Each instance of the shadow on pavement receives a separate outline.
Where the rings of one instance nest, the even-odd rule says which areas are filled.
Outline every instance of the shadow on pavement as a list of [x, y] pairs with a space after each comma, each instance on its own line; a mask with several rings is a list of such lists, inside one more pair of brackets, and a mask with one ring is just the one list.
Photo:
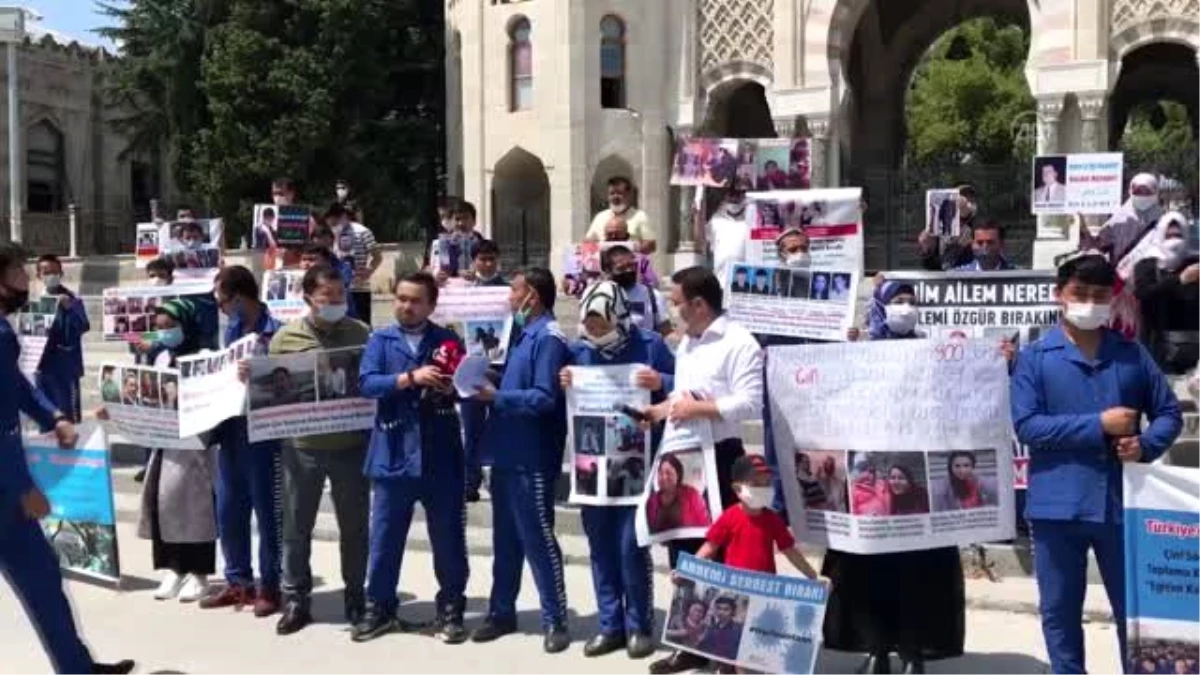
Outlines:
[[[926, 667], [928, 673], [946, 673], [983, 674], [988, 673], [1037, 674], [1050, 672], [1048, 663], [1027, 654], [1009, 653], [969, 653], [957, 658], [927, 662]], [[824, 673], [855, 673], [863, 664], [866, 655], [826, 650], [822, 650], [817, 661], [815, 672]], [[902, 672], [902, 663], [893, 653], [892, 660], [892, 672]]]

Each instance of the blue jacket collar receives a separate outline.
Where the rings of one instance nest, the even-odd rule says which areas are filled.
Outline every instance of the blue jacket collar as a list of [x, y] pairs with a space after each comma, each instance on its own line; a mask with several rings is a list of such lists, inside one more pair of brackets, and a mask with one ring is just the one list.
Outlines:
[[240, 336], [243, 336], [249, 333], [255, 333], [262, 335], [273, 321], [272, 317], [267, 306], [263, 304], [260, 314], [252, 329], [248, 331], [244, 330], [241, 315], [236, 315], [229, 317], [227, 327], [227, 332]]
[[[413, 356], [418, 356], [432, 349], [432, 342], [446, 337], [447, 330], [441, 326], [432, 322], [428, 322], [417, 351]], [[411, 353], [409, 342], [398, 323], [394, 323], [388, 326], [375, 331], [377, 335], [384, 339], [398, 341], [401, 350]]]
[[[1043, 350], [1063, 350], [1068, 359], [1084, 365], [1090, 365], [1094, 363], [1088, 360], [1073, 342], [1068, 337], [1060, 324], [1052, 328], [1042, 337], [1041, 342]], [[1096, 355], [1095, 364], [1102, 364], [1113, 359], [1121, 347], [1126, 341], [1121, 334], [1110, 329], [1105, 329]]]
[[521, 331], [522, 336], [527, 336], [534, 337], [543, 331], [548, 324], [555, 319], [549, 312], [544, 312], [523, 327]]

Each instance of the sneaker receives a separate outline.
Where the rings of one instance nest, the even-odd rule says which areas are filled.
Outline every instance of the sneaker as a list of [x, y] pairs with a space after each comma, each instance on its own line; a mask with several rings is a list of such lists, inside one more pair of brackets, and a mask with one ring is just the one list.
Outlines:
[[158, 600], [168, 600], [176, 597], [179, 593], [184, 582], [184, 578], [170, 569], [164, 575], [158, 588], [154, 594], [154, 598]]
[[226, 585], [219, 593], [203, 598], [199, 603], [200, 609], [212, 609], [232, 607], [239, 611], [246, 605], [255, 603], [255, 589], [237, 585]]
[[125, 675], [131, 673], [135, 666], [135, 661], [126, 659], [115, 663], [105, 663], [93, 662], [90, 672], [95, 675]]
[[355, 642], [366, 642], [382, 636], [397, 629], [397, 622], [392, 614], [384, 611], [372, 604], [367, 607], [360, 621], [353, 626], [351, 638]]
[[466, 642], [469, 636], [465, 628], [461, 611], [447, 611], [438, 615], [433, 624], [431, 632], [446, 644], [460, 644]]
[[258, 618], [264, 618], [272, 615], [279, 611], [281, 603], [281, 597], [279, 589], [262, 589], [258, 591], [254, 600], [254, 615]]
[[178, 598], [181, 603], [187, 603], [194, 602], [203, 598], [208, 594], [208, 588], [207, 575], [189, 574], [179, 591]]

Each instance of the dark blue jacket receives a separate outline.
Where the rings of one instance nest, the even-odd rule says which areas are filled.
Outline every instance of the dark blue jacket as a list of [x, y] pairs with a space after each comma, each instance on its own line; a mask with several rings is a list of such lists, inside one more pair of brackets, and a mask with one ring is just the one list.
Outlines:
[[551, 315], [543, 314], [532, 321], [513, 339], [482, 442], [491, 453], [494, 469], [560, 472], [567, 431], [564, 395], [559, 383], [559, 371], [571, 361], [565, 337]]
[[1018, 439], [1030, 449], [1026, 503], [1026, 518], [1037, 519], [1117, 523], [1122, 521], [1122, 468], [1111, 439], [1103, 430], [1099, 415], [1108, 408], [1123, 406], [1139, 411], [1151, 421], [1141, 434], [1142, 462], [1153, 462], [1169, 448], [1183, 428], [1180, 407], [1166, 379], [1141, 344], [1127, 340], [1116, 331], [1106, 330], [1094, 362], [1089, 362], [1057, 325], [1020, 352], [1011, 379], [1011, 401], [1012, 417]]
[[18, 366], [20, 351], [17, 335], [7, 320], [0, 319], [0, 380], [8, 390], [0, 399], [0, 510], [14, 508], [21, 496], [35, 486], [27, 464], [22, 439], [19, 413], [24, 413], [40, 427], [43, 432], [49, 432], [54, 426], [55, 417], [62, 414], [20, 371]]
[[447, 340], [463, 345], [457, 335], [449, 329], [430, 323], [416, 351], [412, 350], [400, 327], [396, 324], [373, 332], [367, 343], [360, 367], [359, 385], [362, 396], [378, 400], [378, 406], [363, 473], [373, 479], [416, 478], [448, 479], [462, 488], [464, 459], [461, 433], [453, 395], [441, 394], [423, 387], [396, 388], [397, 376], [429, 364], [436, 349]]
[[48, 332], [46, 346], [38, 368], [41, 375], [68, 380], [77, 380], [84, 375], [84, 363], [82, 353], [82, 335], [90, 330], [90, 325], [83, 300], [64, 288], [59, 290], [71, 298], [67, 308], [58, 307], [53, 324]]
[[[265, 356], [272, 337], [284, 324], [272, 316], [264, 303], [258, 321], [252, 326], [245, 325], [238, 314], [229, 318], [224, 335], [224, 346], [227, 347], [248, 334], [257, 334], [258, 338], [253, 351], [253, 356]], [[277, 451], [280, 446], [279, 439], [250, 444], [248, 440], [247, 416], [242, 415], [225, 420], [214, 429], [214, 441], [231, 448], [236, 452], [244, 448], [249, 448], [254, 451]]]

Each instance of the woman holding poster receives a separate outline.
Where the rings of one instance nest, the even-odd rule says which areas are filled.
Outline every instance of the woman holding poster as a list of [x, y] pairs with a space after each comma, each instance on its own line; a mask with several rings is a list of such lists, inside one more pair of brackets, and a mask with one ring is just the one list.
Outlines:
[[[589, 544], [594, 586], [599, 612], [599, 633], [584, 646], [584, 655], [592, 657], [608, 654], [624, 647], [631, 658], [645, 658], [654, 652], [651, 580], [646, 572], [650, 564], [648, 548], [638, 546], [635, 525], [637, 506], [582, 505], [581, 516]], [[635, 385], [650, 391], [653, 404], [662, 401], [671, 388], [675, 367], [674, 357], [659, 334], [640, 329], [632, 324], [625, 293], [616, 282], [602, 281], [590, 287], [581, 299], [579, 340], [570, 345], [574, 364], [580, 366], [644, 364], [636, 373]], [[600, 458], [610, 472], [635, 460], [644, 462], [649, 459], [641, 448], [621, 456], [625, 443], [602, 443], [604, 450]], [[572, 386], [571, 368], [564, 368], [559, 375], [564, 391]], [[656, 443], [660, 428], [654, 434]]]

